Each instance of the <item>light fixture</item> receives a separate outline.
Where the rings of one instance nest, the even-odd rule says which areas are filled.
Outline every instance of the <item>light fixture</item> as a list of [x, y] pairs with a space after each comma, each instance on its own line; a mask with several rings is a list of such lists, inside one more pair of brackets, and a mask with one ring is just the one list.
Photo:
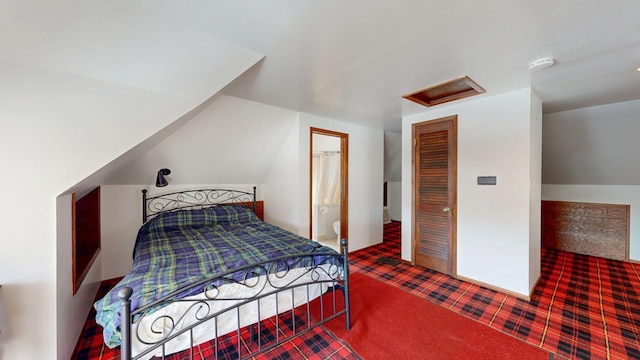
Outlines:
[[0, 284], [0, 343], [1, 343], [6, 341], [9, 333], [9, 321], [8, 321], [6, 305], [4, 298], [3, 289]]
[[171, 173], [171, 169], [163, 168], [159, 170], [157, 174], [156, 187], [163, 187], [167, 185], [168, 185], [168, 183], [165, 177]]

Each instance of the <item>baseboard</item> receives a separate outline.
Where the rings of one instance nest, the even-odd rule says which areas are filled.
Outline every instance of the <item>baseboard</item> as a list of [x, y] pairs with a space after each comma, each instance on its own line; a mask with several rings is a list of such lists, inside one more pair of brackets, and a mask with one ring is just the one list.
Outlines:
[[531, 288], [529, 298], [531, 298], [533, 297], [533, 293], [537, 285], [541, 278], [541, 275], [539, 274], [535, 282], [534, 283], [533, 287]]
[[476, 280], [462, 276], [457, 275], [454, 277], [460, 280], [478, 285], [489, 289], [508, 294], [527, 301], [530, 301], [531, 297], [530, 295], [525, 295], [509, 290], [496, 286], [492, 285]]

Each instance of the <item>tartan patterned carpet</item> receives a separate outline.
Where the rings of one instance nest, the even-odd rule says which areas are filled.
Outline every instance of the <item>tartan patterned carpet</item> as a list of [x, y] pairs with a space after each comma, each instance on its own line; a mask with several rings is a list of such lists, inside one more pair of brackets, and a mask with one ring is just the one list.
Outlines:
[[[640, 359], [640, 265], [558, 251], [544, 250], [542, 256], [542, 274], [530, 302], [469, 283], [426, 269], [412, 266], [400, 261], [400, 222], [393, 222], [384, 226], [384, 243], [351, 253], [351, 272], [360, 272], [423, 297], [432, 302], [554, 353], [556, 359]], [[348, 345], [321, 327], [295, 338], [266, 354], [264, 359], [359, 359]], [[104, 347], [100, 328], [93, 320], [95, 314], [92, 309], [83, 332], [83, 339], [78, 345], [77, 359], [96, 359], [105, 360], [118, 358], [118, 352]], [[196, 349], [196, 359], [211, 354], [211, 348], [205, 345]], [[103, 292], [116, 282], [103, 282]], [[221, 352], [222, 356], [229, 356], [236, 350]]]
[[375, 278], [421, 296], [428, 300], [532, 344], [543, 348], [555, 354], [556, 359], [640, 359], [640, 280], [639, 265], [635, 264], [552, 250], [544, 250], [542, 256], [542, 274], [532, 296], [532, 301], [528, 302], [506, 294], [483, 288], [477, 285], [455, 279], [437, 272], [403, 263], [395, 265], [388, 264], [389, 259], [400, 259], [400, 222], [385, 225], [384, 243], [350, 254], [352, 271], [362, 271]]
[[[251, 358], [256, 360], [279, 359], [307, 359], [312, 360], [345, 359], [360, 359], [350, 347], [343, 341], [337, 338], [323, 327], [319, 326], [293, 338], [272, 349]], [[120, 348], [110, 349], [104, 344], [101, 327], [95, 321], [96, 310], [92, 308], [85, 323], [80, 340], [71, 359], [82, 359], [113, 360], [120, 359]], [[171, 360], [238, 359], [238, 337], [236, 333], [231, 333], [220, 338], [217, 343], [213, 340], [196, 346], [192, 349], [193, 355], [189, 350], [166, 356], [164, 360]], [[279, 315], [278, 328], [274, 317], [261, 322], [260, 333], [260, 340], [263, 349], [275, 341], [278, 332], [280, 340], [294, 333], [294, 328], [291, 313], [287, 312]], [[240, 340], [242, 345], [240, 355], [244, 357], [259, 350], [255, 335], [251, 335], [249, 327], [241, 329]], [[100, 298], [118, 282], [121, 278], [103, 281], [97, 294], [96, 299]], [[296, 333], [306, 327], [306, 314], [296, 310], [295, 325]]]

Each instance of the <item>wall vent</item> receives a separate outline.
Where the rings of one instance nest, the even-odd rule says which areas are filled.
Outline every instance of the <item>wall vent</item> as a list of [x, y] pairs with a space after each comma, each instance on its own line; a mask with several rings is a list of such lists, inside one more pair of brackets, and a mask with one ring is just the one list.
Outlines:
[[467, 76], [463, 76], [408, 94], [401, 96], [404, 98], [425, 106], [432, 106], [480, 94], [485, 93], [485, 90]]

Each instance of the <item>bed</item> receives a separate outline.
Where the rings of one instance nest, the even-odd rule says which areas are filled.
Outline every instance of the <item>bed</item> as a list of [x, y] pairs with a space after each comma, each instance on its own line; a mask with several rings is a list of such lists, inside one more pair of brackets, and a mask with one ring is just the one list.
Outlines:
[[[256, 216], [256, 187], [252, 192], [223, 189], [204, 189], [175, 192], [151, 197], [143, 190], [143, 224], [139, 231], [134, 248], [134, 262], [132, 270], [108, 293], [94, 304], [97, 313], [96, 322], [102, 326], [105, 344], [111, 348], [120, 346], [122, 359], [148, 359], [177, 353], [188, 358], [194, 358], [194, 345], [209, 343], [217, 357], [220, 339], [235, 338], [236, 349], [232, 357], [243, 358], [267, 351], [294, 337], [338, 316], [346, 316], [346, 328], [350, 328], [347, 243], [342, 241], [342, 255], [331, 249], [263, 221]], [[275, 326], [275, 336], [262, 337], [267, 323]], [[245, 333], [252, 344], [246, 345]], [[286, 331], [280, 330], [284, 321]]]

